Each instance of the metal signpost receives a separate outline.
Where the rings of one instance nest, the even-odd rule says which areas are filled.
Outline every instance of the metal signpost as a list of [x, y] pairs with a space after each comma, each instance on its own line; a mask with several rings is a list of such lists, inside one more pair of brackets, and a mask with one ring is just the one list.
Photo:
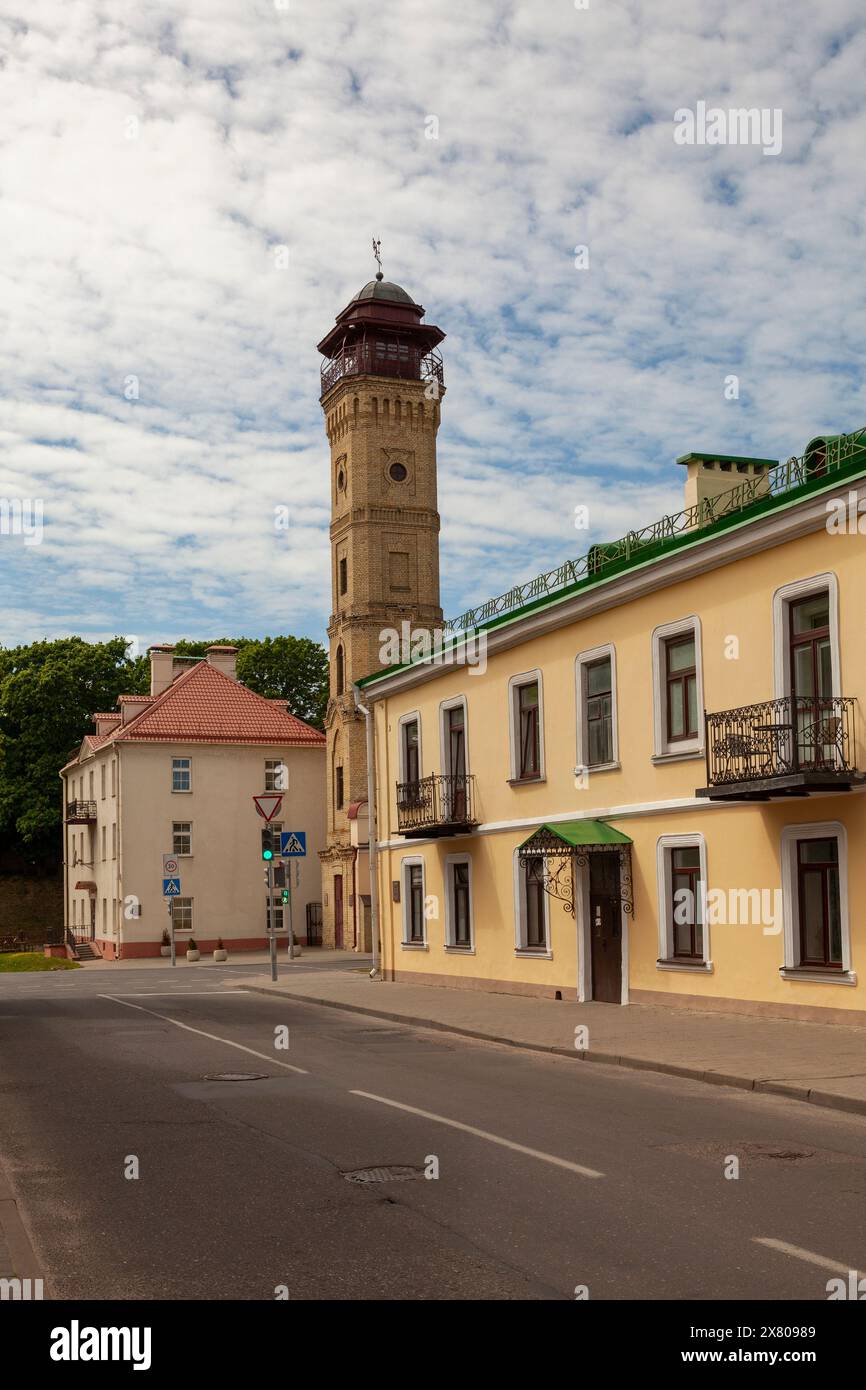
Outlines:
[[[270, 833], [263, 830], [262, 858], [266, 865], [266, 878], [268, 889], [268, 899], [267, 922], [269, 930], [269, 944], [272, 982], [276, 982], [278, 978], [276, 947], [276, 929], [274, 903], [273, 864], [273, 846], [269, 837], [266, 846], [265, 839]], [[253, 797], [254, 804], [257, 814], [269, 823], [280, 810], [283, 798], [282, 793], [263, 793]]]
[[[306, 833], [301, 831], [283, 831], [281, 835], [281, 857], [290, 861], [306, 856]], [[288, 920], [288, 954], [290, 959], [294, 959], [293, 906], [292, 885], [292, 866], [291, 861], [287, 866], [287, 892]]]
[[173, 898], [180, 895], [181, 884], [179, 874], [179, 865], [177, 856], [173, 854], [165, 854], [162, 856], [163, 862], [163, 895], [167, 899], [170, 927], [171, 966], [176, 967], [176, 947], [175, 930], [173, 914]]

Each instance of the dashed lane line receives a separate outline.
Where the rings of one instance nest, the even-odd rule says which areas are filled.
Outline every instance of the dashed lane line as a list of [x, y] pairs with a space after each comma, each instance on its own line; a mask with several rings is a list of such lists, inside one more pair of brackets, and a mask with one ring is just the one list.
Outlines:
[[377, 1102], [475, 1136], [489, 1142], [589, 1178], [604, 1178], [604, 1174], [598, 1171], [575, 1163], [571, 1161], [518, 1143], [456, 1120], [446, 1117], [374, 1094], [359, 1090], [352, 1090], [351, 1094]]
[[753, 1237], [753, 1242], [795, 1258], [838, 1273], [846, 1275], [850, 1272], [850, 1266], [820, 1255], [784, 1241], [778, 1239], [765, 1237]]
[[99, 997], [148, 1014], [170, 1023], [182, 1030], [219, 1042], [256, 1057], [268, 1063], [299, 1074], [309, 1074], [305, 1069], [280, 1061], [273, 1057], [226, 1038], [193, 1027], [178, 1020], [131, 1002], [123, 997], [100, 994]]

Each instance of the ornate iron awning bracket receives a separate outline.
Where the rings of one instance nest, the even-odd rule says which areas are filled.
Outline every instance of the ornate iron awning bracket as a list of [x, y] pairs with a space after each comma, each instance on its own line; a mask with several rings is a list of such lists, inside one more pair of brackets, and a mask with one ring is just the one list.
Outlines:
[[518, 857], [525, 873], [530, 861], [542, 860], [543, 867], [540, 877], [544, 890], [552, 897], [562, 901], [567, 914], [575, 916], [574, 867], [587, 868], [592, 854], [618, 852], [620, 897], [623, 910], [630, 917], [634, 917], [634, 909], [631, 844], [607, 845], [590, 845], [570, 846], [558, 836], [546, 829], [540, 829], [518, 852]]

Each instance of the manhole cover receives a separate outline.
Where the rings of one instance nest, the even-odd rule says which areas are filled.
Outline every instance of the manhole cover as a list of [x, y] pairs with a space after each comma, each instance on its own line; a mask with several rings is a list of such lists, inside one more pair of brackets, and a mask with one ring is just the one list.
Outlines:
[[238, 1082], [259, 1080], [260, 1079], [268, 1079], [268, 1074], [264, 1073], [255, 1073], [226, 1072], [222, 1073], [208, 1074], [202, 1079], [208, 1081], [234, 1081]]
[[405, 1165], [383, 1165], [379, 1166], [346, 1172], [343, 1175], [348, 1181], [364, 1185], [375, 1184], [392, 1181], [407, 1181], [423, 1177], [424, 1170]]

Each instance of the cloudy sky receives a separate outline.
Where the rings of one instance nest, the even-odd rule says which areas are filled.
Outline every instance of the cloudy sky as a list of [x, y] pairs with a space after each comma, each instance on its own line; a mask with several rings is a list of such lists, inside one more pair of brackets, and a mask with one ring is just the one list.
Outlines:
[[[186, 636], [291, 632], [322, 638], [329, 608], [327, 447], [318, 402], [318, 340], [373, 270], [370, 237], [381, 237], [386, 276], [406, 286], [443, 330], [447, 389], [439, 442], [444, 608], [450, 614], [681, 504], [682, 473], [672, 461], [691, 448], [787, 458], [817, 432], [866, 425], [864, 274], [866, 14], [860, 0], [618, 0], [399, 0], [148, 0], [0, 0], [0, 500], [42, 500], [43, 543], [0, 533], [0, 645], [73, 632], [96, 638], [120, 632], [146, 642]], [[679, 145], [673, 113], [698, 104], [782, 112], [782, 153], [765, 154], [760, 144]], [[590, 505], [591, 532], [574, 530], [574, 508]], [[290, 527], [274, 530], [278, 506], [290, 508]], [[726, 399], [725, 380], [737, 376], [739, 397]]]

